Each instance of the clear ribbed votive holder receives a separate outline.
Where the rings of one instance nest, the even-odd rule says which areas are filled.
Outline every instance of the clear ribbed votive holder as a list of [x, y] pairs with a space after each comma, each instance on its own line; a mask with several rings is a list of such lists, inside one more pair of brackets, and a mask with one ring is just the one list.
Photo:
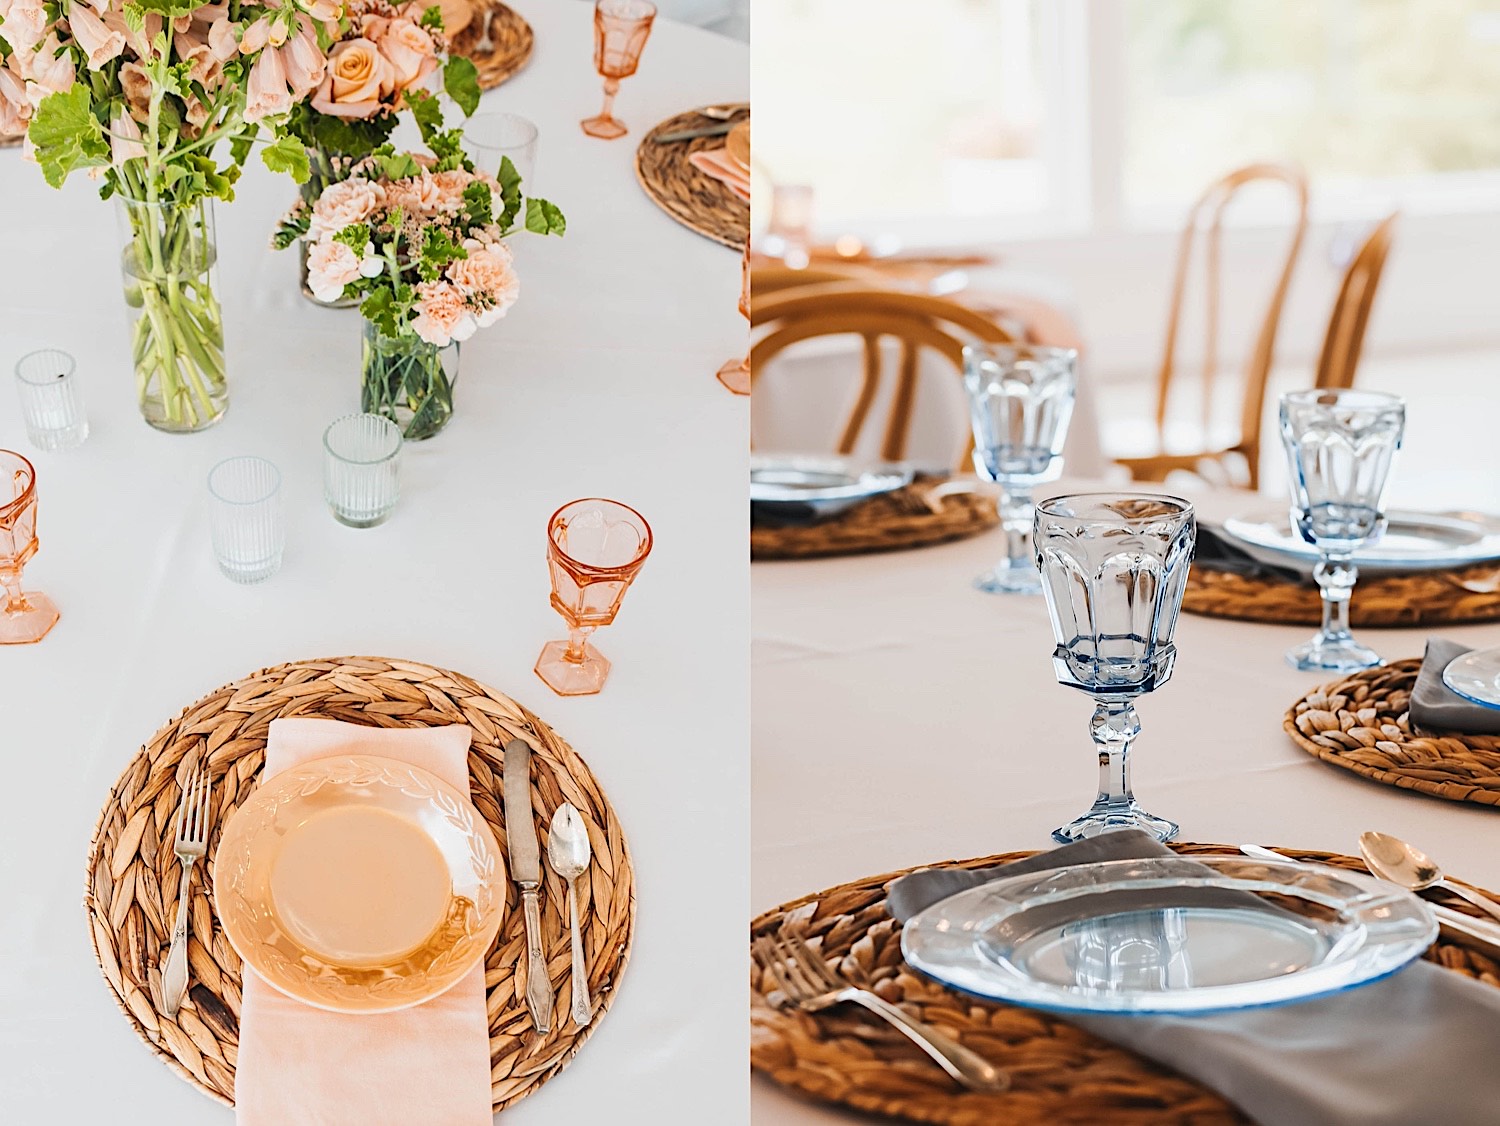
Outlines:
[[74, 357], [60, 350], [42, 349], [23, 356], [16, 365], [15, 372], [19, 396], [28, 437], [32, 445], [44, 451], [54, 451], [74, 448], [82, 444], [88, 436], [89, 429], [76, 375]]
[[260, 457], [242, 456], [228, 459], [215, 465], [208, 475], [208, 487], [211, 497], [211, 534], [214, 553], [221, 571], [233, 581], [248, 584], [262, 581], [279, 571], [285, 543], [280, 470], [271, 462]]
[[399, 465], [403, 441], [400, 427], [380, 414], [362, 413], [343, 417], [332, 423], [324, 433], [324, 484], [325, 498], [335, 519], [349, 527], [366, 528], [381, 524], [390, 516], [399, 498]]

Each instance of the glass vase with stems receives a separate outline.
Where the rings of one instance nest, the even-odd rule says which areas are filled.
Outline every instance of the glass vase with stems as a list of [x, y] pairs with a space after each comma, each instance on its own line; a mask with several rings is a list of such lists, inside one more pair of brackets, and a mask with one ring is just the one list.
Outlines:
[[183, 204], [164, 198], [150, 189], [138, 197], [117, 193], [119, 225], [122, 245], [121, 262], [126, 303], [131, 313], [131, 342], [138, 403], [143, 417], [152, 427], [169, 432], [195, 432], [213, 425], [224, 415], [228, 403], [222, 311], [216, 293], [217, 251], [212, 200], [201, 196]]
[[459, 345], [456, 341], [442, 347], [426, 342], [414, 333], [389, 336], [374, 323], [365, 321], [363, 337], [361, 411], [389, 418], [401, 428], [403, 438], [411, 442], [429, 438], [440, 432], [451, 419], [454, 407], [454, 386], [458, 375]]

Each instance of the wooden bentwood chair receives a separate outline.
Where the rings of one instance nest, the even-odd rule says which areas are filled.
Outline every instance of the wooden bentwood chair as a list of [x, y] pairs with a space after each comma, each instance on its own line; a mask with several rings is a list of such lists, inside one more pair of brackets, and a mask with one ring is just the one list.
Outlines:
[[[1164, 351], [1159, 372], [1155, 420], [1158, 434], [1157, 454], [1119, 459], [1137, 480], [1160, 481], [1172, 470], [1197, 471], [1202, 462], [1239, 454], [1248, 463], [1249, 487], [1257, 488], [1264, 398], [1273, 361], [1280, 316], [1307, 227], [1308, 189], [1302, 170], [1290, 165], [1263, 163], [1240, 168], [1212, 184], [1192, 207], [1179, 244]], [[1210, 423], [1218, 365], [1219, 288], [1223, 214], [1236, 193], [1251, 182], [1281, 183], [1291, 192], [1297, 211], [1289, 246], [1244, 371], [1239, 436], [1231, 446], [1184, 452], [1167, 452], [1165, 437], [1170, 394], [1176, 369], [1177, 341], [1195, 243], [1200, 232], [1204, 235], [1205, 344], [1202, 374], [1202, 426], [1206, 435]]]
[[[921, 349], [927, 348], [946, 358], [961, 374], [963, 346], [968, 342], [1013, 343], [1012, 336], [983, 315], [944, 298], [867, 287], [845, 281], [775, 290], [752, 300], [751, 328], [762, 332], [751, 348], [752, 388], [757, 375], [781, 350], [801, 341], [824, 336], [855, 335], [863, 339], [863, 367], [856, 397], [839, 434], [836, 453], [851, 454], [865, 426], [883, 379], [883, 338], [899, 340], [899, 362], [896, 381], [879, 455], [885, 460], [900, 460], [905, 456], [917, 384]], [[972, 450], [972, 436], [958, 463], [964, 467]]]
[[1377, 224], [1348, 266], [1334, 305], [1318, 361], [1315, 386], [1320, 389], [1345, 389], [1353, 386], [1367, 326], [1398, 216], [1394, 212]]

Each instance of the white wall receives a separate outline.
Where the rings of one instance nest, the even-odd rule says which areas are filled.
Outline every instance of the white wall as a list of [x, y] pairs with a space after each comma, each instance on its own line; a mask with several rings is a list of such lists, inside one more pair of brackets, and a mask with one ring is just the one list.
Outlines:
[[[1366, 340], [1366, 355], [1417, 354], [1500, 346], [1500, 211], [1482, 213], [1405, 215], [1399, 220]], [[1005, 268], [1058, 278], [1070, 287], [1089, 347], [1092, 371], [1106, 380], [1153, 375], [1161, 353], [1177, 239], [1176, 231], [1162, 231], [1015, 240], [995, 246]], [[1238, 228], [1224, 232], [1221, 363], [1228, 371], [1238, 370], [1263, 313], [1285, 247], [1285, 228]], [[1314, 223], [1309, 228], [1284, 312], [1278, 343], [1277, 363], [1314, 363], [1342, 273], [1328, 259], [1336, 225]], [[1180, 353], [1188, 362], [1201, 351], [1202, 331], [1186, 326]]]

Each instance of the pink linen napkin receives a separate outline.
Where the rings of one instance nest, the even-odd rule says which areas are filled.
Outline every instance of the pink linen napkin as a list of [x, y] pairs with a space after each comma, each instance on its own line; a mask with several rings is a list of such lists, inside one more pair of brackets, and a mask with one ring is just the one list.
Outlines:
[[[245, 966], [235, 1093], [238, 1126], [488, 1126], [492, 1122], [489, 1041], [484, 971], [480, 964], [443, 995], [415, 1007], [384, 1014], [331, 1013], [288, 998]], [[309, 760], [344, 754], [369, 754], [401, 760], [429, 770], [467, 795], [470, 728], [460, 725], [432, 728], [380, 729], [323, 719], [291, 718], [271, 722], [265, 758], [265, 778]]]
[[724, 183], [740, 198], [746, 200], [750, 200], [750, 180], [748, 175], [742, 168], [729, 158], [724, 148], [720, 148], [690, 153], [689, 160], [693, 166], [711, 177]]

